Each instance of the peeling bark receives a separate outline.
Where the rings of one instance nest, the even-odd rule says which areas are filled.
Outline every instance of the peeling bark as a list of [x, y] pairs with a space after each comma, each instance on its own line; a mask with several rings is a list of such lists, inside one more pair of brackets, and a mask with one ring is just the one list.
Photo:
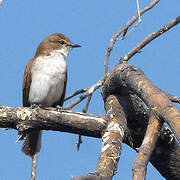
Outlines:
[[105, 104], [105, 107], [107, 114], [108, 123], [106, 128], [103, 132], [102, 139], [102, 151], [99, 160], [98, 164], [95, 170], [95, 174], [98, 174], [99, 177], [105, 177], [102, 179], [106, 179], [106, 177], [107, 177], [111, 179], [115, 173], [117, 169], [118, 162], [120, 157], [122, 146], [123, 138], [127, 130], [127, 123], [126, 116], [121, 105], [120, 105], [116, 96], [109, 96]]
[[[33, 128], [38, 128], [42, 130], [51, 130], [67, 132], [81, 134], [85, 136], [90, 136], [94, 137], [101, 138], [101, 134], [106, 127], [107, 119], [103, 116], [96, 115], [92, 114], [86, 114], [72, 111], [62, 110], [62, 112], [58, 112], [53, 109], [49, 110], [39, 109], [39, 114], [37, 118], [36, 109], [26, 108], [13, 108], [2, 106], [0, 108], [0, 127], [7, 128], [12, 128], [17, 129], [17, 124], [22, 128], [22, 132], [27, 132], [33, 130]], [[154, 166], [161, 174], [165, 178], [169, 180], [178, 180], [180, 176], [180, 148], [174, 137], [172, 132], [167, 127], [163, 127], [160, 132], [158, 138], [155, 148], [151, 156], [150, 161]], [[128, 125], [127, 135], [125, 134], [123, 141], [128, 145], [134, 149], [137, 150], [140, 146], [144, 137], [150, 115], [142, 101], [135, 95], [128, 95], [118, 96], [118, 100], [123, 108], [123, 109], [127, 116], [127, 127]], [[107, 94], [108, 89], [102, 94]], [[92, 173], [91, 176], [96, 177]], [[24, 125], [26, 125], [24, 129]]]
[[0, 106], [0, 127], [3, 128], [12, 128], [18, 130], [20, 134], [28, 133], [28, 132], [36, 129], [41, 130], [51, 130], [55, 131], [68, 132], [82, 135], [87, 136], [96, 137], [100, 138], [102, 130], [104, 129], [107, 122], [106, 121], [104, 116], [97, 115], [93, 114], [87, 114], [79, 112], [75, 112], [70, 110], [62, 110], [59, 112], [57, 111], [53, 108], [46, 109], [36, 108], [35, 109], [29, 108], [14, 108], [2, 106]]

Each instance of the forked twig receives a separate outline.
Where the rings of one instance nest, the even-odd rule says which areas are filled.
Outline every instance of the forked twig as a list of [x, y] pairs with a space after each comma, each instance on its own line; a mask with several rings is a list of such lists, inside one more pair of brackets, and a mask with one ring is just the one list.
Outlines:
[[102, 86], [106, 76], [105, 76], [102, 78], [94, 84], [89, 88], [88, 88], [86, 92], [84, 92], [81, 96], [77, 98], [72, 102], [70, 103], [66, 106], [65, 105], [65, 109], [70, 109], [74, 107], [74, 106], [78, 104], [83, 100], [90, 95], [91, 95], [101, 86]]
[[[105, 71], [105, 75], [108, 71], [108, 65], [109, 57], [111, 53], [111, 52], [113, 49], [113, 47], [117, 39], [120, 35], [121, 33], [126, 32], [129, 27], [136, 22], [136, 21], [139, 17], [137, 12], [136, 14], [132, 19], [128, 21], [126, 25], [124, 26], [118, 31], [113, 35], [111, 39], [106, 52], [104, 64]], [[145, 8], [140, 11], [140, 15], [144, 14], [147, 11], [154, 7], [160, 0], [155, 0], [151, 2], [150, 5], [149, 5]], [[125, 33], [124, 33], [123, 37], [127, 34]]]
[[144, 47], [153, 40], [164, 33], [169, 30], [176, 25], [180, 23], [180, 16], [176, 18], [172, 20], [172, 21], [165, 25], [155, 32], [153, 32], [153, 33], [149, 35], [135, 47], [122, 58], [121, 57], [120, 62], [127, 61], [137, 53], [140, 52], [143, 47]]

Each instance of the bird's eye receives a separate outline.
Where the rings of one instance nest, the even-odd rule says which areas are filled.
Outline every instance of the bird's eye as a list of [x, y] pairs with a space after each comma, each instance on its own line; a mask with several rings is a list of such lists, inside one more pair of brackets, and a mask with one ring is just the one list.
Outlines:
[[65, 41], [62, 40], [58, 42], [61, 44], [62, 45], [66, 44]]

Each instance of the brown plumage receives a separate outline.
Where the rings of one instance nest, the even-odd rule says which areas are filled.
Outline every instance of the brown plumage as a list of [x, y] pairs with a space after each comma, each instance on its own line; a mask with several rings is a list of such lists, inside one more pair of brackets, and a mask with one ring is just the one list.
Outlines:
[[[72, 48], [81, 46], [74, 44], [63, 34], [56, 33], [49, 36], [43, 41], [40, 44], [33, 59], [31, 59], [27, 65], [24, 73], [23, 82], [23, 107], [29, 107], [33, 104], [41, 105], [42, 108], [47, 107], [55, 107], [58, 105], [62, 107], [63, 105], [66, 90], [67, 76], [66, 66], [64, 67], [65, 60], [68, 53]], [[29, 156], [33, 157], [36, 153], [40, 151], [41, 131], [34, 131], [27, 134], [23, 145], [22, 152]], [[36, 89], [40, 88], [42, 90], [41, 84], [39, 86], [38, 83], [41, 83], [47, 85], [45, 81], [48, 76], [52, 77], [52, 82], [49, 80], [47, 82], [50, 89], [47, 91], [47, 97], [42, 100], [38, 102], [35, 102], [36, 96], [41, 96], [42, 94]], [[58, 76], [58, 64], [56, 68], [55, 66], [49, 63], [52, 61], [57, 61], [57, 63], [62, 60], [62, 65], [60, 62], [59, 67], [65, 68], [59, 71], [59, 79]], [[56, 82], [62, 82], [63, 91], [59, 95], [59, 99], [57, 93], [58, 88], [62, 89], [59, 84], [56, 84]], [[35, 82], [38, 87], [32, 87], [32, 81]], [[56, 71], [53, 76], [53, 67]], [[52, 102], [51, 102], [51, 98], [57, 100]], [[49, 85], [53, 82], [52, 87]], [[47, 66], [43, 64], [47, 62]], [[53, 95], [54, 90], [55, 91], [54, 98]], [[47, 68], [47, 73], [45, 72]], [[46, 93], [44, 91], [41, 93]], [[58, 99], [56, 99], [56, 95], [57, 97]]]

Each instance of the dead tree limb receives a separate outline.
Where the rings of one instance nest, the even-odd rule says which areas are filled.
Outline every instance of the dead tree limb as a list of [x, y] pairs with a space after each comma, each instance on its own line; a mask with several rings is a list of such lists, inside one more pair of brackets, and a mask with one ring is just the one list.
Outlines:
[[[112, 71], [109, 78], [106, 79], [107, 83], [106, 84], [107, 88], [111, 88], [112, 91], [117, 90], [115, 91], [119, 90], [119, 93], [123, 94], [128, 93], [129, 90], [138, 95], [155, 114], [162, 120], [168, 123], [172, 130], [175, 134], [178, 140], [180, 141], [180, 110], [174, 106], [165, 93], [156, 87], [144, 74], [141, 70], [134, 66], [124, 63], [116, 66]], [[116, 83], [116, 85], [113, 84]]]
[[125, 134], [126, 134], [127, 128], [127, 124], [126, 115], [124, 112], [123, 108], [118, 101], [117, 97], [115, 96], [109, 96], [106, 101], [105, 103], [105, 107], [107, 114], [108, 123], [106, 128], [102, 136], [102, 150], [101, 154], [99, 158], [98, 164], [95, 170], [95, 174], [96, 174], [103, 179], [112, 179], [113, 175], [116, 173], [117, 167], [121, 152], [123, 139]]
[[155, 147], [158, 136], [159, 130], [162, 128], [163, 122], [159, 120], [156, 116], [155, 117], [153, 112], [152, 112], [150, 117], [148, 126], [146, 131], [145, 136], [141, 145], [138, 151], [138, 155], [134, 163], [133, 168], [133, 180], [145, 180], [146, 178], [146, 173], [147, 165], [151, 157], [151, 155]]
[[47, 109], [34, 108], [36, 109], [26, 108], [14, 108], [2, 106], [0, 106], [0, 127], [3, 128], [11, 128], [15, 129], [19, 131], [19, 133], [23, 134], [36, 129], [41, 130], [51, 130], [55, 131], [68, 132], [82, 135], [87, 136], [96, 137], [100, 138], [102, 130], [104, 129], [107, 122], [106, 121], [104, 117], [99, 115], [87, 114], [79, 112], [75, 112], [70, 110], [63, 110], [59, 112], [52, 108], [45, 110]]
[[[122, 27], [119, 31], [115, 32], [114, 37], [113, 35], [108, 46], [105, 57], [104, 65], [105, 71], [105, 75], [108, 71], [108, 65], [109, 57], [113, 48], [114, 45], [117, 40], [117, 39], [120, 35], [121, 34], [124, 32], [127, 32], [128, 28], [137, 21], [139, 17], [137, 12], [136, 14], [132, 19], [128, 21], [126, 25]], [[147, 11], [153, 8], [160, 0], [153, 0], [148, 6], [140, 11], [140, 15], [142, 15]], [[123, 38], [124, 40], [124, 35]]]
[[172, 21], [165, 25], [155, 32], [153, 32], [153, 33], [149, 35], [134, 48], [129, 52], [122, 58], [121, 57], [120, 62], [127, 61], [137, 53], [141, 51], [140, 50], [153, 40], [164, 33], [169, 30], [176, 25], [180, 23], [180, 16], [176, 18], [172, 20]]
[[166, 93], [167, 96], [171, 101], [176, 103], [180, 103], [180, 97], [179, 97]]
[[[29, 108], [13, 108], [2, 106], [0, 108], [0, 128], [11, 128], [18, 129], [16, 126], [19, 124], [24, 123], [19, 127], [23, 127], [21, 132], [28, 132], [28, 126], [30, 132], [34, 128], [45, 130], [52, 130], [72, 133], [101, 138], [101, 134], [106, 127], [107, 119], [103, 116], [82, 113], [70, 111], [66, 111], [58, 112], [54, 110], [39, 110], [40, 116], [42, 118], [37, 118], [36, 111]], [[180, 176], [180, 148], [178, 144], [173, 136], [172, 132], [167, 128], [163, 127], [161, 131], [155, 148], [151, 156], [150, 161], [161, 174], [165, 178], [169, 180], [178, 180]], [[131, 94], [126, 96], [119, 96], [118, 99], [121, 104], [128, 115], [127, 119], [128, 131], [128, 135], [124, 137], [124, 142], [132, 148], [136, 150], [140, 147], [145, 133], [149, 118], [149, 113], [141, 100], [136, 96]], [[103, 93], [109, 96], [107, 92], [112, 93], [111, 89], [106, 88]], [[23, 128], [24, 124], [27, 127]]]
[[91, 179], [111, 180], [113, 176], [116, 172], [118, 163], [120, 157], [122, 146], [123, 138], [126, 133], [127, 129], [127, 125], [126, 116], [121, 105], [119, 104], [118, 99], [116, 96], [109, 96], [105, 104], [105, 108], [107, 113], [106, 118], [108, 122], [107, 126], [103, 132], [102, 133], [102, 149], [97, 166], [94, 173], [90, 173], [89, 175], [83, 175], [76, 178], [75, 180], [80, 180]]
[[87, 91], [84, 92], [81, 96], [77, 98], [72, 102], [65, 106], [66, 109], [70, 109], [74, 107], [74, 106], [78, 104], [86, 98], [91, 95], [101, 86], [102, 86], [105, 79], [105, 77], [104, 77], [99, 80], [89, 88], [88, 87]]
[[81, 94], [87, 91], [87, 89], [81, 89], [79, 90], [78, 90], [75, 92], [71, 94], [66, 97], [65, 97], [64, 101], [66, 101], [72, 98], [77, 95]]

